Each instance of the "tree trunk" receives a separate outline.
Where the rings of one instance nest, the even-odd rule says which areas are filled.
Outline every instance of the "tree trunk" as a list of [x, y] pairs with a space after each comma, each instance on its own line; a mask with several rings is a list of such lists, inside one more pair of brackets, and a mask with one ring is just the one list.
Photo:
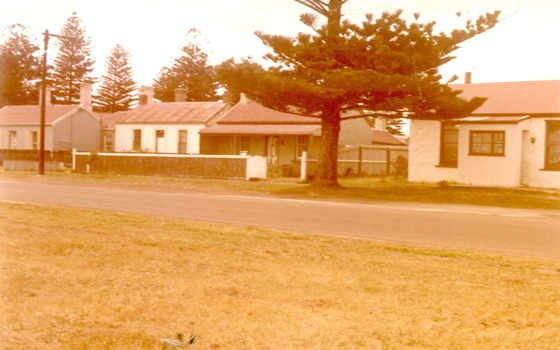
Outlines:
[[331, 41], [331, 44], [337, 44], [332, 41], [339, 37], [340, 28], [341, 16], [342, 18], [341, 10], [343, 2], [342, 0], [330, 0], [329, 5], [329, 12], [327, 18], [328, 22], [327, 23], [327, 34], [329, 41]]
[[321, 121], [322, 134], [321, 138], [322, 140], [317, 171], [312, 185], [318, 187], [339, 187], [337, 170], [338, 156], [338, 144], [341, 120], [339, 111], [337, 107], [324, 109]]

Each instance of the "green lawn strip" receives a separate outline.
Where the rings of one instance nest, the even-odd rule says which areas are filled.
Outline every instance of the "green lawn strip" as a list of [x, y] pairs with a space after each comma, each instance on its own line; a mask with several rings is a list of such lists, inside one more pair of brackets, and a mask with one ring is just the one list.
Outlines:
[[197, 335], [196, 349], [376, 349], [485, 349], [508, 348], [559, 349], [560, 342], [560, 262], [467, 251], [436, 249], [312, 235], [294, 234], [286, 231], [76, 209], [1, 203], [0, 208], [1, 327], [3, 347], [11, 349], [161, 349], [161, 338], [172, 337], [179, 332]]

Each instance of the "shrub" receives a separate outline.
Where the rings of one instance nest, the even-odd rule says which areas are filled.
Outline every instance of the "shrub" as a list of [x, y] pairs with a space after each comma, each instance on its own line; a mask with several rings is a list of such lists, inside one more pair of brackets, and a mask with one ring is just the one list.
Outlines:
[[394, 172], [393, 170], [393, 175], [398, 178], [408, 178], [408, 158], [405, 157], [401, 155], [398, 155], [393, 164]]

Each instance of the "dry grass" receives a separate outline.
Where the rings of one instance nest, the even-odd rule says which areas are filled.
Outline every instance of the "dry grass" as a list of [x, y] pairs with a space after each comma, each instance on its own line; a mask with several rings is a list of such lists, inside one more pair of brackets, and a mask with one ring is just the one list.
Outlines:
[[560, 262], [447, 250], [417, 248], [366, 241], [307, 235], [296, 235], [283, 231], [92, 211], [1, 203], [1, 248], [1, 347], [7, 349], [161, 349], [160, 338], [172, 336], [178, 332], [198, 334], [197, 349], [559, 349], [560, 342]]
[[34, 173], [6, 171], [0, 170], [0, 178], [14, 178], [24, 181], [38, 181], [86, 186], [90, 185], [101, 186], [116, 186], [127, 189], [176, 192], [181, 191], [198, 192], [240, 193], [292, 197], [319, 198], [333, 200], [417, 202], [447, 204], [461, 204], [533, 209], [560, 209], [560, 191], [524, 188], [496, 188], [465, 186], [454, 186], [445, 183], [441, 185], [435, 184], [413, 183], [389, 178], [359, 177], [340, 178], [342, 189], [332, 190], [325, 189], [319, 190], [301, 182], [294, 178], [274, 178], [264, 181], [249, 182], [242, 180], [235, 180], [126, 175], [62, 173], [51, 173], [41, 176]]

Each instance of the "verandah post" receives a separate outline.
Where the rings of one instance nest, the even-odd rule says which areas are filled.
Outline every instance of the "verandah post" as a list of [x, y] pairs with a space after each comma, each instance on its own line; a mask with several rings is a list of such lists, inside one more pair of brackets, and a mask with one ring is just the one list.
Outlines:
[[389, 147], [387, 147], [386, 150], [386, 175], [390, 175], [391, 161], [391, 151]]

